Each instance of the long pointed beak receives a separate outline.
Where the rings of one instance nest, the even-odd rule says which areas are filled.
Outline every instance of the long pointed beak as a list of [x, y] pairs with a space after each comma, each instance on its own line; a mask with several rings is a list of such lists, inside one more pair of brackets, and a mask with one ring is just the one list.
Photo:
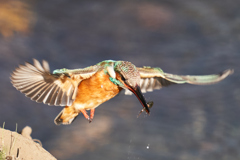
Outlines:
[[141, 91], [140, 87], [139, 87], [137, 84], [135, 88], [132, 88], [132, 87], [125, 84], [124, 85], [132, 92], [133, 92], [140, 102], [145, 110], [146, 110], [147, 113], [150, 114], [150, 111], [148, 106], [145, 100]]

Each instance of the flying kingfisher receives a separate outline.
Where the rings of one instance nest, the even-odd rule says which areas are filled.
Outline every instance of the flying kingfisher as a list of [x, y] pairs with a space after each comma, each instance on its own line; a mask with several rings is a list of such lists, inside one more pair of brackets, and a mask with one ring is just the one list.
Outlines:
[[[93, 119], [95, 110], [96, 107], [114, 97], [123, 89], [125, 89], [125, 94], [134, 94], [138, 99], [144, 108], [141, 112], [144, 110], [149, 114], [150, 113], [149, 109], [152, 105], [152, 102], [148, 103], [146, 102], [142, 93], [149, 92], [173, 84], [179, 84], [188, 83], [198, 85], [214, 84], [224, 79], [234, 71], [230, 69], [226, 70], [219, 74], [195, 76], [189, 75], [178, 75], [166, 73], [159, 68], [145, 67], [139, 68], [130, 62], [124, 61], [105, 60], [92, 66], [81, 69], [66, 69], [66, 68], [54, 70], [51, 74], [48, 62], [43, 60], [41, 65], [39, 61], [33, 59], [33, 65], [27, 62], [23, 65], [21, 65], [12, 72], [11, 81], [14, 87], [32, 100], [41, 103], [58, 106], [65, 106], [63, 110], [58, 115], [54, 120], [55, 124], [71, 124], [78, 115], [81, 112], [90, 123]], [[87, 110], [90, 110], [90, 115], [88, 115]]]

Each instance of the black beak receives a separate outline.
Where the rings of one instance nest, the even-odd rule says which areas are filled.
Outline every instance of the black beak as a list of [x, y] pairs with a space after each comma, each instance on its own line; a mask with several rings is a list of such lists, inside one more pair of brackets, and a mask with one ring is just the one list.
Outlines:
[[140, 102], [145, 110], [146, 110], [147, 113], [150, 114], [150, 111], [148, 106], [145, 100], [141, 91], [140, 87], [139, 87], [137, 84], [135, 88], [132, 88], [132, 87], [125, 84], [126, 87], [132, 92], [133, 92]]

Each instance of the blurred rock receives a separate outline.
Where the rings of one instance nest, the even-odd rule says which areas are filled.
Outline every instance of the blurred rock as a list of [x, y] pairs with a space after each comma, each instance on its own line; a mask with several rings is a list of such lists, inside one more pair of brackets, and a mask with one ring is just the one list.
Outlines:
[[[38, 144], [34, 142], [30, 139], [23, 136], [15, 132], [12, 132], [8, 130], [4, 129], [1, 128], [0, 131], [1, 135], [0, 136], [1, 139], [0, 144], [1, 148], [0, 153], [0, 159], [15, 160], [20, 160], [24, 159], [28, 160], [32, 159], [37, 160], [44, 159], [53, 160], [57, 160], [52, 155], [45, 150]], [[24, 133], [26, 130], [25, 128], [25, 130]]]

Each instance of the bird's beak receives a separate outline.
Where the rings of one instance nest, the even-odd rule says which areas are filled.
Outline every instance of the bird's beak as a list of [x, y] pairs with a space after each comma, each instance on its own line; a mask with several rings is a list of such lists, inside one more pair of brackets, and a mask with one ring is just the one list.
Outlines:
[[140, 88], [137, 84], [134, 88], [130, 86], [125, 83], [124, 82], [125, 87], [126, 87], [132, 92], [133, 92], [140, 102], [145, 110], [146, 110], [147, 113], [150, 114], [150, 111], [148, 106], [144, 98]]

